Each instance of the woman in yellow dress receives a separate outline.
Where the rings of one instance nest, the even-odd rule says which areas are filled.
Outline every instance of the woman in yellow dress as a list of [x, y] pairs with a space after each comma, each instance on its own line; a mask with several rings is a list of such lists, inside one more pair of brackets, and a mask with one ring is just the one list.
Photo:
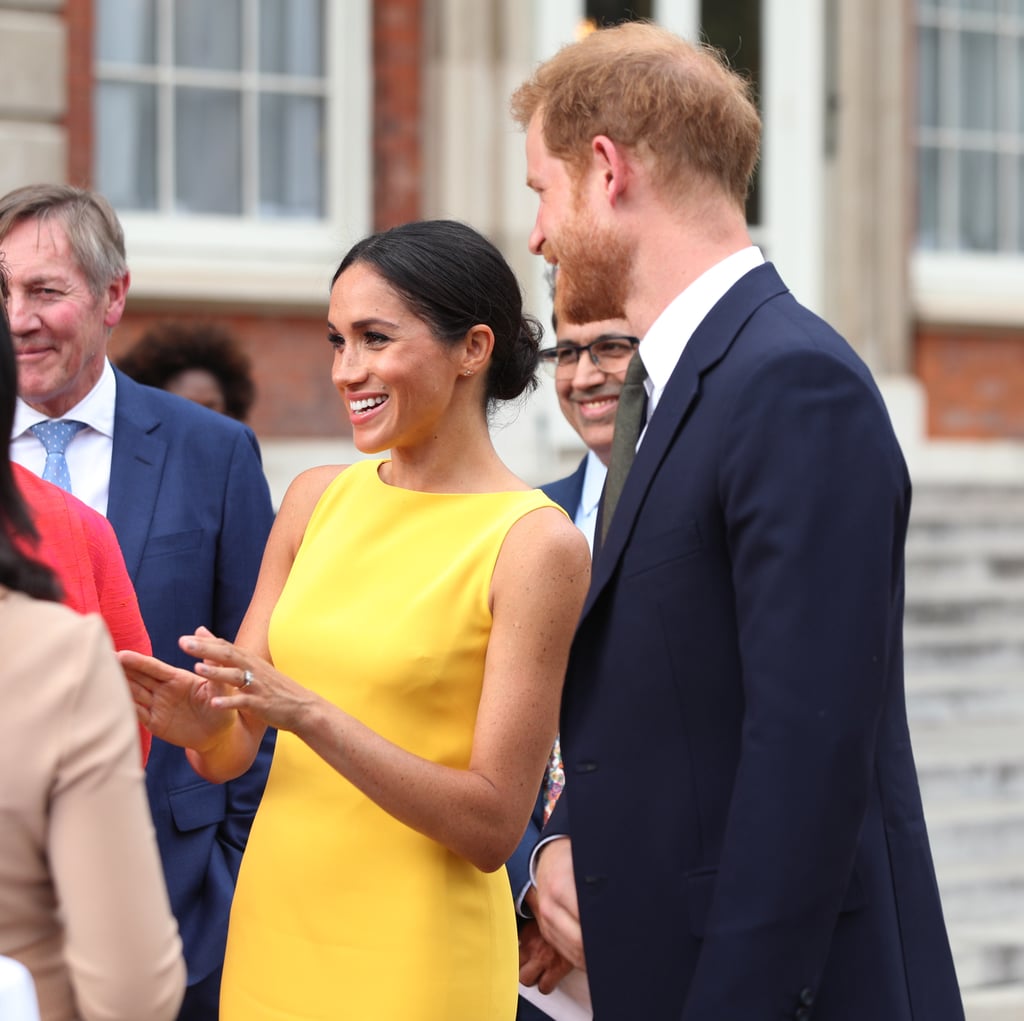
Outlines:
[[181, 643], [199, 661], [193, 674], [135, 654], [123, 655], [142, 721], [159, 736], [185, 746], [197, 772], [215, 782], [235, 777], [251, 763], [266, 725], [280, 729], [272, 771], [245, 853], [232, 912], [222, 991], [222, 1021], [339, 1021], [511, 1021], [516, 1010], [517, 950], [513, 905], [503, 866], [525, 828], [555, 733], [562, 677], [589, 574], [588, 544], [561, 510], [517, 478], [500, 460], [488, 435], [487, 412], [498, 401], [518, 398], [534, 381], [540, 326], [522, 314], [519, 284], [495, 246], [464, 224], [436, 221], [406, 225], [360, 241], [342, 261], [332, 284], [328, 329], [335, 384], [345, 400], [358, 449], [390, 457], [310, 470], [293, 481], [277, 517], [252, 603], [234, 645], [201, 629]]

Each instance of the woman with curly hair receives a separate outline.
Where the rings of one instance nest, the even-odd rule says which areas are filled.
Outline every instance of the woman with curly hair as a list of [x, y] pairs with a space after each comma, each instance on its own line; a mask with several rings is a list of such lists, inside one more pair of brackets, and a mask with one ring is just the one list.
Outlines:
[[140, 337], [133, 347], [117, 360], [117, 367], [138, 382], [174, 393], [240, 421], [245, 421], [255, 397], [250, 362], [230, 333], [215, 324], [168, 321], [154, 325]]

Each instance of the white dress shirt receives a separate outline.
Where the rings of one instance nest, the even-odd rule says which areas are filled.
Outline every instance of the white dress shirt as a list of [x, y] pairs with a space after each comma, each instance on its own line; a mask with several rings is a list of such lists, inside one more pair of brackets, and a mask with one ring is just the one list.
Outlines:
[[[116, 381], [110, 361], [106, 359], [100, 380], [83, 399], [60, 418], [83, 422], [87, 426], [72, 438], [65, 453], [73, 495], [103, 515], [107, 512], [112, 453], [116, 392]], [[28, 430], [34, 425], [47, 420], [47, 416], [17, 398], [10, 448], [11, 459], [41, 477], [46, 462], [46, 452], [40, 440]]]
[[647, 417], [649, 421], [690, 338], [712, 309], [741, 278], [765, 261], [758, 247], [749, 246], [725, 258], [696, 279], [663, 310], [642, 340], [638, 349], [648, 375], [645, 384], [648, 398]]
[[607, 472], [607, 468], [592, 450], [588, 452], [580, 500], [574, 516], [574, 522], [587, 538], [589, 548], [593, 551], [597, 514]]

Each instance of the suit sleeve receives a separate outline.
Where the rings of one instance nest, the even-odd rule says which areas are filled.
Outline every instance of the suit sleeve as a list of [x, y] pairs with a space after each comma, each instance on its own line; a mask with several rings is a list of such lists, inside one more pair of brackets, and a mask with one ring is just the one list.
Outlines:
[[[268, 486], [262, 468], [258, 445], [252, 431], [246, 430], [236, 440], [225, 485], [223, 521], [219, 540], [212, 630], [219, 636], [234, 640], [254, 590], [265, 546], [274, 517]], [[253, 764], [248, 771], [226, 785], [227, 804], [218, 839], [231, 875], [236, 877], [253, 818], [262, 796], [272, 758], [276, 732], [268, 728]]]
[[507, 863], [507, 869], [517, 913], [523, 916], [523, 899], [530, 885], [530, 864], [532, 853], [540, 837], [543, 815], [543, 798], [539, 795], [523, 836]]
[[683, 1015], [684, 1021], [718, 1021], [722, 1018], [768, 1016], [769, 1004], [792, 1004], [796, 989], [814, 990], [824, 968], [831, 937], [850, 879], [873, 778], [876, 735], [890, 676], [898, 675], [901, 654], [903, 541], [909, 509], [909, 486], [903, 461], [877, 391], [850, 366], [827, 354], [780, 356], [762, 366], [740, 392], [721, 440], [719, 490], [731, 563], [745, 706], [739, 759], [703, 947]]

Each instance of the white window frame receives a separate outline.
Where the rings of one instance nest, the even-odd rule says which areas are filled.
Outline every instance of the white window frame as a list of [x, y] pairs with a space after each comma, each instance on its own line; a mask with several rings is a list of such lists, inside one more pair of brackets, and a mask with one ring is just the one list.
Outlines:
[[[1020, 282], [1024, 275], [1024, 254], [1012, 251], [977, 252], [919, 248], [915, 245], [911, 258], [911, 291], [914, 314], [919, 321], [951, 324], [1024, 326], [1024, 303], [1020, 298]], [[966, 140], [984, 141], [996, 149], [1003, 147], [1006, 140], [1000, 141], [998, 125], [995, 133], [920, 127], [914, 117], [915, 140], [914, 157], [916, 163], [919, 140], [939, 142], [955, 148]], [[991, 16], [984, 13], [954, 10], [937, 12], [927, 18], [927, 22], [954, 31], [974, 25], [983, 26]], [[1001, 189], [1000, 208], [1013, 210], [1008, 215], [1018, 216], [1018, 194], [1008, 195], [1004, 185]], [[917, 38], [922, 13], [915, 2], [913, 6], [913, 38]], [[996, 45], [1010, 45], [1002, 26]], [[1014, 145], [1024, 148], [1023, 132]], [[956, 83], [947, 81], [943, 87], [955, 90]], [[957, 184], [955, 173], [948, 181], [954, 189]], [[946, 204], [940, 184], [940, 208]]]
[[329, 0], [325, 5], [325, 41], [327, 93], [324, 129], [326, 145], [324, 179], [326, 216], [322, 221], [262, 219], [250, 216], [201, 216], [128, 211], [119, 214], [125, 230], [128, 262], [132, 275], [131, 296], [146, 300], [189, 301], [322, 309], [327, 300], [331, 275], [348, 246], [369, 231], [372, 218], [372, 91], [371, 0], [346, 0], [343, 5]]

